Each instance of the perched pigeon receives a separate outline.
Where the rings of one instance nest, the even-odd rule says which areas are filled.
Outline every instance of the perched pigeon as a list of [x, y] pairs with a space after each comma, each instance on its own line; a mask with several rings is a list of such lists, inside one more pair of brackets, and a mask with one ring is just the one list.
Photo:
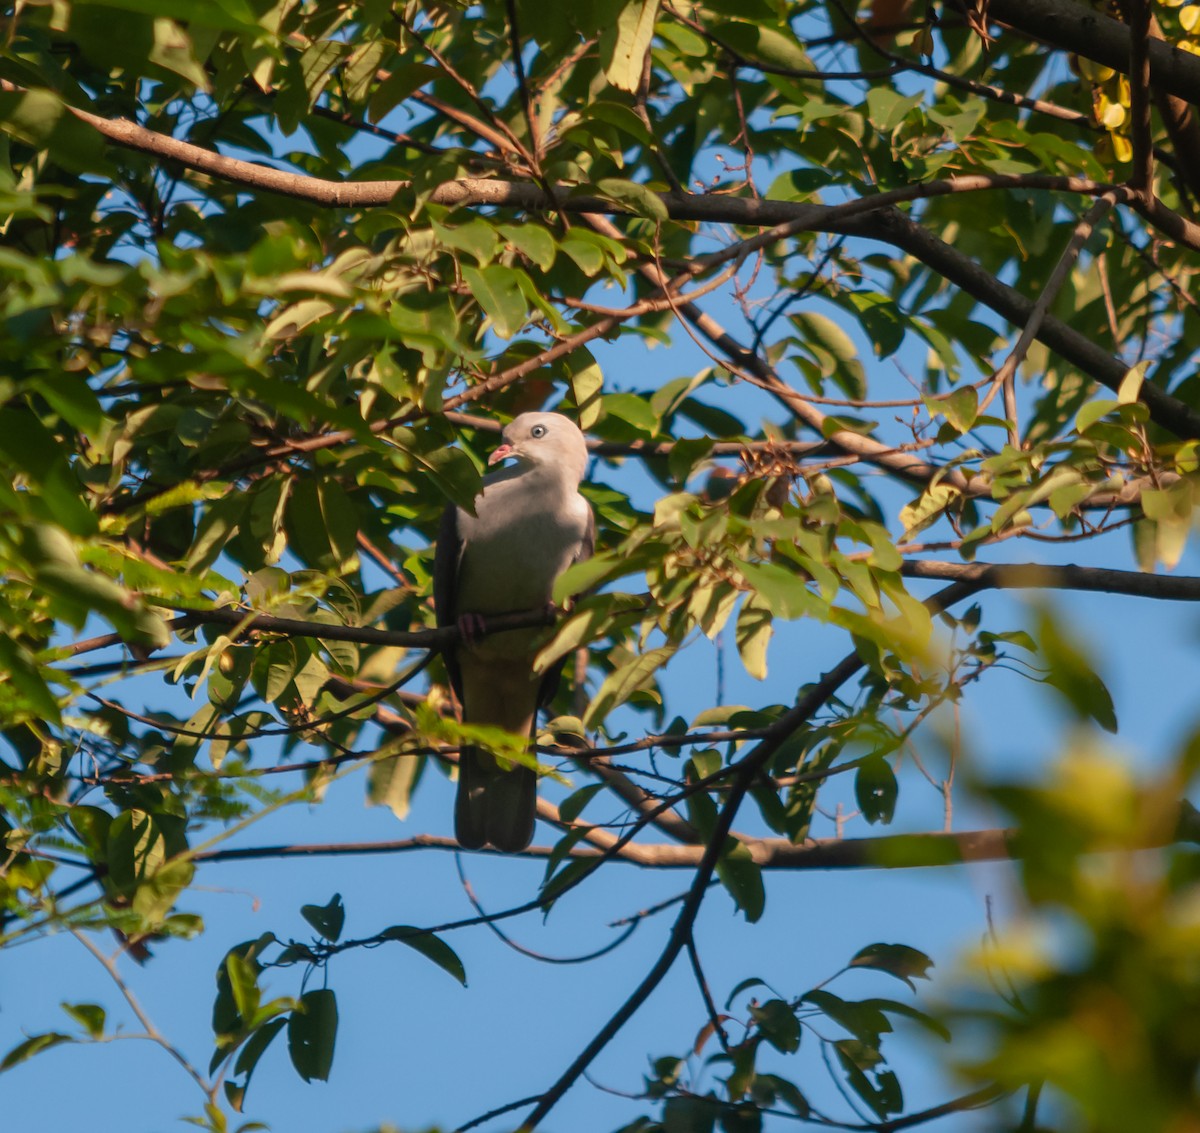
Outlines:
[[[570, 565], [592, 555], [595, 522], [589, 505], [577, 490], [586, 470], [588, 454], [583, 434], [569, 418], [557, 413], [523, 412], [502, 431], [503, 443], [490, 455], [489, 465], [511, 458], [516, 462], [486, 476], [473, 516], [451, 504], [444, 513], [435, 553], [434, 590], [438, 625], [459, 625], [463, 639], [444, 653], [448, 673], [467, 723], [493, 725], [521, 735], [533, 735], [537, 711], [554, 696], [562, 666], [540, 675], [532, 669], [541, 630], [521, 629], [479, 637], [481, 616], [539, 609], [550, 604], [556, 578]], [[524, 849], [532, 839], [536, 805], [536, 774], [528, 767], [501, 768], [491, 754], [479, 747], [462, 748], [455, 813], [456, 839], [472, 850], [488, 843], [510, 853]]]

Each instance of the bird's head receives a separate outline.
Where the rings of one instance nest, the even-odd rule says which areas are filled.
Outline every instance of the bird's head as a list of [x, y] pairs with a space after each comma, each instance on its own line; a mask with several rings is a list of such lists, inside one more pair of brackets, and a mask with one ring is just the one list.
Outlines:
[[576, 482], [582, 480], [586, 470], [588, 454], [584, 435], [575, 423], [562, 414], [547, 412], [529, 412], [518, 415], [502, 432], [502, 442], [489, 457], [489, 466], [511, 457], [527, 469], [540, 467], [562, 469], [569, 472]]

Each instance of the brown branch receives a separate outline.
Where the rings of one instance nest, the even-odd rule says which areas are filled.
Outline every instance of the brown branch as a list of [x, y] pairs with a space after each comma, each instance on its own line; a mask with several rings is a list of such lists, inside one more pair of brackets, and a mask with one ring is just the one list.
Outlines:
[[[731, 361], [731, 371], [771, 392], [800, 420], [841, 450], [883, 468], [904, 479], [925, 483], [937, 476], [949, 480], [962, 490], [969, 490], [969, 485], [961, 473], [950, 473], [911, 454], [849, 430], [827, 430], [828, 417], [779, 379], [773, 368], [758, 355], [749, 351], [738, 342], [711, 316], [703, 312], [694, 304], [684, 302], [677, 305], [676, 315], [692, 324]], [[659, 267], [648, 263], [641, 266], [640, 272], [659, 288], [665, 287], [665, 275]], [[590, 217], [590, 224], [602, 233], [618, 239], [621, 234], [616, 227], [602, 217]]]
[[[888, 201], [917, 199], [938, 192], [977, 191], [984, 188], [1035, 186], [1098, 194], [1110, 187], [1083, 179], [1039, 176], [956, 178], [832, 206], [715, 195], [660, 195], [672, 219], [721, 222], [767, 228], [781, 227], [874, 236], [901, 247], [1016, 324], [1025, 324], [1033, 304], [887, 205]], [[108, 119], [71, 106], [69, 111], [113, 142], [240, 184], [340, 208], [387, 204], [411, 183], [400, 181], [348, 183], [327, 181], [240, 161], [158, 133], [123, 119]], [[493, 205], [535, 211], [548, 208], [582, 213], [622, 215], [626, 210], [606, 198], [570, 197], [554, 188], [552, 200], [537, 185], [466, 177], [434, 188], [428, 199], [449, 206]], [[1122, 363], [1064, 324], [1047, 317], [1040, 339], [1103, 384], [1117, 390], [1126, 370]], [[1151, 384], [1144, 382], [1139, 393], [1156, 421], [1180, 437], [1200, 438], [1200, 414]], [[1140, 213], [1174, 239], [1200, 249], [1200, 228], [1155, 200], [1138, 208]], [[489, 391], [460, 395], [446, 404], [451, 409]], [[328, 433], [322, 445], [342, 443], [349, 435]], [[1161, 76], [1153, 41], [1149, 44], [1157, 78]], [[1128, 48], [1128, 29], [1110, 20], [1124, 35], [1123, 44]], [[8, 80], [0, 80], [0, 89], [20, 90]], [[1062, 7], [1066, 0], [1049, 0], [1048, 8]], [[1187, 56], [1190, 65], [1200, 71], [1200, 61]], [[1108, 20], [1088, 11], [1089, 21]], [[589, 329], [588, 339], [606, 332]], [[1001, 4], [1023, 3], [1027, 0], [1000, 0]]]
[[[806, 442], [779, 440], [753, 440], [745, 441], [713, 442], [709, 453], [710, 457], [739, 457], [745, 454], [776, 452], [801, 457], [829, 455], [835, 447], [824, 442]], [[586, 443], [590, 452], [599, 457], [626, 457], [644, 459], [668, 457], [679, 442], [650, 442], [646, 441], [618, 442], [587, 439]], [[445, 417], [455, 425], [498, 435], [504, 427], [504, 422], [476, 415], [447, 410]]]
[[[1018, 325], [1026, 323], [1032, 304], [886, 205], [888, 201], [916, 199], [933, 193], [1036, 185], [1092, 193], [1107, 192], [1108, 186], [1078, 178], [1038, 177], [964, 178], [913, 187], [835, 207], [738, 197], [665, 194], [660, 196], [673, 219], [723, 222], [769, 228], [801, 225], [806, 229], [875, 235], [904, 249], [939, 271], [931, 259], [952, 265], [955, 275], [942, 271], [965, 290]], [[113, 142], [241, 184], [334, 207], [358, 207], [385, 204], [411, 183], [400, 181], [348, 183], [327, 181], [240, 161], [150, 130], [123, 119], [108, 119], [71, 106], [69, 111]], [[431, 202], [453, 206], [490, 205], [537, 211], [547, 208], [598, 214], [623, 214], [626, 210], [604, 198], [569, 197], [555, 189], [552, 201], [537, 185], [468, 177], [436, 187], [429, 196]], [[1040, 339], [1102, 383], [1117, 390], [1126, 368], [1085, 337], [1048, 318]], [[1200, 415], [1147, 382], [1138, 394], [1145, 399], [1154, 419], [1180, 437], [1200, 438]], [[1143, 214], [1174, 239], [1200, 248], [1200, 228], [1156, 201], [1142, 207]], [[329, 433], [324, 445], [342, 443], [349, 436]], [[0, 80], [0, 90], [21, 90], [8, 80]], [[1156, 76], [1160, 75], [1152, 41], [1150, 45]], [[1124, 35], [1128, 47], [1128, 29], [1110, 20]], [[1066, 0], [1050, 0], [1048, 7], [1062, 6]], [[1108, 19], [1088, 12], [1091, 21]], [[1189, 63], [1200, 72], [1200, 59]], [[1001, 0], [1001, 4], [1026, 2], [1022, 0]]]
[[[732, 769], [734, 777], [707, 844], [700, 851], [701, 855], [689, 890], [663, 951], [642, 980], [549, 1089], [524, 1121], [522, 1128], [532, 1130], [540, 1123], [668, 974], [691, 935], [693, 926], [738, 812], [748, 790], [784, 742], [799, 729], [862, 667], [862, 660], [853, 652], [811, 686], [791, 709], [769, 727], [769, 733]], [[925, 601], [928, 608], [937, 612], [975, 592], [977, 583], [956, 582]], [[696, 851], [689, 847], [671, 847], [675, 850]]]
[[[932, 832], [886, 835], [867, 838], [821, 838], [794, 844], [783, 838], [739, 838], [761, 869], [784, 871], [887, 869], [918, 869], [992, 861], [1020, 860], [1024, 852], [1013, 828], [997, 828], [962, 832]], [[465, 852], [453, 838], [430, 835], [418, 835], [402, 840], [374, 842], [298, 844], [234, 848], [204, 852], [193, 857], [198, 862], [328, 856], [365, 856], [427, 850]], [[649, 869], [696, 869], [702, 862], [708, 847], [670, 844], [628, 843], [610, 858]], [[1186, 799], [1181, 803], [1178, 826], [1151, 832], [1132, 849], [1158, 848], [1177, 843], [1200, 844], [1200, 814]], [[511, 858], [549, 859], [555, 847], [534, 845], [515, 855], [489, 848], [472, 852]], [[590, 860], [603, 856], [607, 849], [573, 848], [569, 857]]]
[[[115, 646], [127, 644], [126, 638], [120, 633], [109, 633], [82, 640], [63, 647], [57, 647], [54, 651], [56, 660], [79, 655]], [[170, 620], [165, 624], [173, 633], [199, 623], [191, 614]]]
[[1160, 199], [1148, 193], [1147, 198], [1134, 201], [1134, 208], [1141, 216], [1173, 240], [1194, 250], [1200, 251], [1200, 226], [1166, 206]]
[[681, 843], [692, 846], [700, 845], [703, 841], [693, 826], [673, 810], [662, 811], [656, 798], [637, 785], [622, 772], [611, 765], [607, 756], [593, 752], [581, 752], [581, 763], [590, 771], [599, 777], [609, 789], [642, 816], [653, 816], [654, 824], [666, 834]]
[[947, 581], [970, 581], [991, 589], [1062, 589], [1108, 593], [1176, 601], [1200, 601], [1200, 577], [1176, 577], [1113, 569], [1073, 565], [960, 563], [929, 560], [905, 560], [900, 567], [905, 577]]
[[[892, 204], [954, 193], [1014, 188], [1033, 188], [1098, 195], [1111, 187], [1085, 178], [1044, 174], [972, 174], [912, 185], [834, 206], [767, 200], [755, 197], [667, 193], [658, 194], [672, 219], [763, 227], [800, 223], [815, 229], [825, 217], [846, 218]], [[321, 179], [232, 158], [120, 118], [109, 119], [70, 105], [65, 109], [115, 144], [180, 164], [237, 185], [265, 190], [330, 208], [370, 207], [389, 204], [397, 194], [412, 188], [411, 180], [344, 182]], [[631, 210], [605, 197], [569, 194], [567, 189], [551, 186], [549, 194], [536, 184], [485, 178], [461, 178], [435, 187], [426, 200], [453, 207], [482, 206], [510, 207], [535, 212], [551, 209], [562, 212], [629, 215]], [[0, 90], [24, 92], [24, 88], [0, 79]]]
[[[1131, 32], [1123, 23], [1090, 7], [1067, 0], [989, 0], [988, 11], [990, 18], [1013, 27], [1067, 52], [1078, 54], [1125, 74], [1129, 73], [1131, 53]], [[1200, 58], [1175, 48], [1160, 40], [1151, 39], [1148, 44], [1148, 54], [1156, 86], [1191, 103], [1200, 103]]]
[[[902, 249], [1012, 323], [1023, 326], [1032, 314], [1034, 303], [897, 210], [890, 210], [836, 226], [836, 231], [870, 237]], [[1117, 392], [1127, 372], [1126, 365], [1087, 337], [1049, 314], [1043, 320], [1037, 339], [1107, 388]], [[1138, 397], [1148, 407], [1152, 420], [1181, 439], [1200, 439], [1200, 413], [1150, 382], [1142, 382]]]
[[[238, 627], [248, 631], [276, 633], [284, 635], [353, 642], [363, 644], [409, 647], [436, 650], [457, 642], [461, 636], [456, 626], [407, 632], [341, 625], [326, 625], [322, 623], [255, 613], [243, 610], [227, 608], [200, 610], [169, 606], [186, 614], [195, 623], [217, 624]], [[512, 629], [554, 625], [554, 615], [542, 610], [489, 616], [485, 618], [483, 633], [490, 634]]]
[[1128, 184], [1142, 199], [1147, 200], [1153, 197], [1154, 159], [1151, 131], [1151, 76], [1148, 46], [1152, 14], [1149, 0], [1128, 0], [1130, 39], [1129, 72], [1130, 92], [1130, 133], [1133, 151], [1133, 170]]
[[[811, 442], [775, 440], [713, 442], [708, 454], [709, 458], [736, 457], [759, 453], [784, 453], [799, 458], [822, 458], [839, 451], [838, 446], [831, 441]], [[1130, 481], [1118, 490], [1101, 490], [1078, 504], [1078, 508], [1107, 511], [1138, 506], [1142, 491], [1148, 488], [1158, 488], [1177, 479], [1174, 473], [1159, 473], [1157, 481], [1149, 477], [1140, 477]], [[644, 459], [668, 457], [678, 442], [650, 442], [646, 441], [616, 442], [588, 439], [586, 443], [590, 452], [597, 456]], [[503, 421], [452, 411], [445, 414], [448, 420], [459, 426], [499, 434], [504, 426]], [[976, 476], [965, 494], [987, 498], [987, 479]], [[911, 445], [892, 446], [889, 451], [899, 453], [912, 452], [924, 445]], [[832, 462], [821, 461], [818, 467], [824, 467]], [[846, 457], [856, 462], [859, 457]], [[1044, 507], [1049, 505], [1040, 503], [1034, 506]]]
[[979, 406], [979, 413], [983, 412], [998, 387], [1004, 390], [1005, 415], [1008, 421], [1009, 441], [1013, 448], [1020, 448], [1019, 424], [1017, 418], [1016, 373], [1037, 336], [1051, 304], [1056, 299], [1070, 272], [1099, 220], [1129, 191], [1115, 189], [1101, 196], [1076, 225], [1069, 241], [1046, 282], [1014, 347], [1005, 361], [992, 377], [994, 384], [992, 390]]
[[826, 81], [870, 80], [891, 78], [904, 64], [871, 70], [831, 71], [807, 68], [797, 68], [758, 59], [741, 52], [730, 43], [713, 32], [703, 24], [689, 18], [677, 11], [667, 2], [662, 8], [680, 23], [695, 32], [712, 45], [716, 47], [738, 67], [745, 67], [766, 74], [773, 74], [796, 78]]
[[536, 171], [540, 157], [541, 146], [536, 127], [536, 122], [531, 94], [522, 56], [522, 45], [516, 0], [505, 0], [511, 53], [522, 109], [529, 135], [530, 154]]

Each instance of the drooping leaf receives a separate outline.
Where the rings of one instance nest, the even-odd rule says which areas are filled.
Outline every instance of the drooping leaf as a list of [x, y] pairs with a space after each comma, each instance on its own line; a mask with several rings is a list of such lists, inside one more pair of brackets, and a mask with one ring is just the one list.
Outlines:
[[331, 1071], [336, 1041], [338, 1022], [338, 1011], [335, 993], [330, 989], [318, 989], [305, 993], [300, 999], [298, 1007], [289, 1015], [287, 1023], [288, 1047], [292, 1063], [298, 1074], [306, 1081], [327, 1081]]

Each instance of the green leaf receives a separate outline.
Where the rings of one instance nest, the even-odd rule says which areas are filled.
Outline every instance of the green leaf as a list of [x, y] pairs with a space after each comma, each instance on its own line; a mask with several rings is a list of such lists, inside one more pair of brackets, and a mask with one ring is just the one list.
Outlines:
[[928, 400], [927, 404], [931, 411], [942, 414], [954, 429], [961, 434], [967, 432], [974, 426], [978, 413], [979, 400], [977, 391], [971, 385], [952, 392], [940, 398]]
[[597, 187], [601, 193], [626, 207], [636, 215], [659, 221], [669, 220], [669, 210], [658, 194], [645, 186], [631, 181], [612, 178], [607, 178], [597, 181]]
[[271, 1020], [256, 1030], [240, 1049], [234, 1068], [234, 1074], [247, 1074], [246, 1086], [263, 1053], [287, 1023], [287, 1018], [277, 1018]]
[[604, 385], [603, 373], [591, 352], [581, 346], [564, 360], [577, 410], [579, 427], [585, 431], [595, 425], [602, 412], [601, 396]]
[[863, 1043], [876, 1050], [881, 1036], [892, 1031], [892, 1027], [885, 1014], [877, 1007], [867, 1002], [848, 1001], [827, 990], [818, 988], [805, 993], [801, 1000], [816, 1007]]
[[412, 789], [420, 771], [421, 759], [413, 754], [403, 753], [375, 758], [371, 763], [368, 772], [367, 798], [369, 805], [383, 805], [389, 807], [399, 820], [404, 821], [408, 816]]
[[104, 1007], [94, 1004], [70, 1004], [65, 1002], [60, 1005], [64, 1011], [83, 1027], [91, 1038], [98, 1038], [103, 1034], [106, 1020], [106, 1013]]
[[165, 839], [153, 816], [144, 811], [132, 809], [119, 814], [111, 823], [107, 834], [106, 857], [108, 864], [108, 878], [117, 891], [125, 895], [131, 895], [138, 885], [162, 864], [166, 856]]
[[812, 69], [812, 63], [807, 54], [800, 45], [795, 36], [766, 25], [760, 25], [755, 28], [757, 39], [754, 51], [756, 58], [774, 65], [803, 71]]
[[861, 1006], [868, 1009], [881, 1011], [887, 1014], [898, 1015], [917, 1023], [947, 1043], [952, 1040], [952, 1034], [942, 1022], [908, 1004], [886, 999], [873, 998], [861, 1001]]
[[149, 60], [178, 74], [203, 91], [210, 91], [209, 77], [196, 57], [191, 38], [180, 24], [173, 20], [159, 17], [153, 20], [153, 47], [148, 56]]
[[1083, 434], [1087, 432], [1090, 427], [1117, 408], [1120, 402], [1110, 399], [1097, 399], [1086, 403], [1076, 414], [1075, 425], [1077, 433]]
[[855, 778], [855, 794], [858, 807], [869, 823], [889, 824], [893, 820], [898, 793], [898, 785], [895, 774], [885, 758], [871, 756], [858, 767]]
[[848, 334], [835, 322], [826, 316], [814, 311], [800, 311], [792, 314], [790, 320], [798, 331], [803, 342], [821, 347], [840, 362], [857, 360], [858, 352]]
[[584, 726], [589, 729], [593, 728], [615, 708], [626, 701], [635, 692], [651, 684], [655, 672], [665, 664], [676, 652], [676, 646], [670, 645], [651, 649], [620, 666], [607, 677], [591, 702], [583, 719]]
[[771, 608], [757, 594], [744, 601], [738, 617], [736, 631], [736, 645], [746, 671], [755, 679], [764, 680], [767, 675], [767, 648], [773, 632]]
[[588, 785], [577, 790], [563, 800], [559, 807], [559, 815], [563, 822], [573, 823], [579, 816], [589, 801], [606, 788], [602, 782]]
[[658, 416], [645, 398], [630, 393], [612, 393], [604, 396], [601, 402], [604, 416], [616, 417], [648, 436], [657, 434], [659, 424]]
[[[256, 992], [249, 991], [250, 984], [256, 980], [261, 967], [257, 958], [276, 939], [272, 933], [265, 933], [257, 939], [241, 943], [228, 951], [223, 958], [216, 975], [217, 989], [212, 1015], [212, 1030], [219, 1041], [224, 1037], [234, 1035], [249, 1022], [240, 1014], [235, 997], [229, 962], [231, 957], [235, 957], [245, 965], [247, 970], [238, 969], [239, 995], [246, 1002], [256, 1001]], [[228, 1052], [218, 1045], [212, 1066], [218, 1065]]]
[[871, 122], [881, 131], [887, 133], [896, 128], [903, 120], [910, 110], [919, 105], [924, 99], [923, 93], [905, 96], [891, 86], [876, 86], [869, 91], [867, 97], [868, 114]]
[[288, 1049], [294, 1068], [305, 1081], [327, 1081], [332, 1067], [338, 1022], [338, 1013], [335, 993], [330, 989], [320, 989], [307, 992], [301, 997], [298, 1008], [288, 1017]]
[[760, 919], [765, 908], [765, 888], [763, 884], [761, 870], [747, 846], [733, 837], [728, 837], [716, 865], [716, 874], [750, 924]]
[[41, 674], [24, 649], [5, 634], [0, 634], [0, 691], [7, 685], [11, 685], [25, 702], [9, 700], [12, 724], [28, 718], [40, 718], [56, 724], [60, 723], [60, 710], [56, 697], [42, 678]]
[[1117, 733], [1118, 724], [1112, 697], [1099, 675], [1093, 670], [1084, 653], [1061, 629], [1056, 620], [1047, 613], [1043, 613], [1038, 619], [1038, 636], [1043, 656], [1049, 671], [1044, 681], [1060, 692], [1080, 716], [1093, 718], [1106, 731]]
[[960, 494], [958, 490], [944, 483], [932, 484], [917, 500], [902, 508], [899, 517], [904, 530], [902, 541], [907, 541], [914, 535], [939, 519], [949, 506]]
[[153, 871], [138, 887], [132, 902], [133, 910], [141, 916], [148, 926], [158, 927], [174, 907], [180, 895], [187, 890], [193, 878], [195, 870], [194, 864], [187, 860], [169, 861]]
[[916, 949], [905, 945], [877, 943], [862, 948], [850, 961], [849, 967], [868, 968], [884, 972], [904, 982], [915, 989], [913, 979], [929, 979], [928, 971], [935, 964], [930, 957]]
[[855, 308], [864, 330], [871, 341], [876, 355], [880, 359], [889, 357], [899, 349], [903, 342], [908, 327], [903, 313], [891, 297], [871, 292], [859, 291], [848, 294], [849, 303]]
[[453, 977], [462, 985], [466, 987], [466, 975], [464, 966], [454, 950], [438, 937], [433, 934], [412, 926], [398, 925], [384, 930], [380, 935], [383, 939], [398, 941], [414, 949], [436, 964]]
[[557, 250], [553, 236], [538, 223], [531, 221], [521, 224], [499, 224], [496, 229], [502, 237], [510, 243], [528, 260], [543, 271], [549, 271], [555, 262]]
[[[851, 1087], [875, 1113], [882, 1121], [891, 1113], [903, 1110], [903, 1099], [899, 1081], [892, 1071], [875, 1071], [871, 1068], [881, 1061], [878, 1051], [869, 1045], [856, 1040], [839, 1040], [833, 1044], [839, 1061]], [[875, 1082], [868, 1075], [868, 1069], [874, 1073]]]
[[406, 435], [401, 433], [396, 442], [404, 446], [403, 451], [397, 454], [397, 463], [415, 462], [433, 481], [447, 499], [473, 514], [475, 498], [481, 489], [481, 477], [470, 457], [461, 449], [453, 447], [443, 447], [430, 452], [420, 452], [404, 445]]
[[405, 63], [392, 70], [390, 74], [376, 89], [370, 100], [367, 118], [371, 123], [378, 123], [393, 109], [410, 97], [415, 91], [441, 77], [442, 73], [440, 69], [430, 64], [420, 63]]
[[345, 918], [345, 911], [340, 894], [336, 894], [324, 907], [308, 904], [301, 907], [301, 915], [323, 938], [335, 943], [340, 937]]
[[109, 174], [111, 169], [104, 153], [104, 140], [101, 134], [68, 112], [62, 100], [49, 90], [42, 89], [19, 93], [0, 92], [0, 129], [41, 150], [48, 151], [68, 171]]
[[761, 1110], [750, 1101], [736, 1106], [723, 1106], [718, 1113], [718, 1124], [723, 1133], [761, 1133], [763, 1125], [763, 1115]]
[[481, 265], [489, 263], [496, 253], [497, 233], [491, 224], [480, 218], [474, 218], [466, 222], [453, 226], [444, 225], [433, 220], [431, 227], [439, 242], [448, 247], [468, 253]]
[[1150, 363], [1146, 359], [1133, 367], [1126, 373], [1119, 386], [1118, 393], [1118, 404], [1126, 405], [1137, 401]]
[[9, 1051], [0, 1062], [0, 1072], [4, 1072], [25, 1061], [44, 1050], [66, 1043], [73, 1043], [77, 1041], [73, 1036], [60, 1033], [51, 1032], [33, 1036], [20, 1043]]
[[793, 1008], [781, 999], [773, 998], [759, 1005], [750, 1005], [749, 1012], [763, 1036], [773, 1046], [782, 1053], [793, 1053], [799, 1049], [801, 1038], [801, 1024]]
[[780, 564], [736, 561], [736, 566], [747, 582], [756, 592], [758, 604], [773, 611], [776, 615], [787, 619], [808, 616], [820, 616], [824, 611], [822, 602], [810, 592], [806, 580]]
[[231, 951], [226, 957], [224, 965], [228, 978], [234, 1006], [240, 1019], [247, 1022], [256, 1014], [260, 1000], [260, 990], [257, 985], [258, 965], [235, 951]]
[[520, 280], [521, 274], [518, 269], [494, 264], [481, 269], [464, 264], [461, 269], [464, 280], [481, 307], [491, 320], [496, 334], [503, 339], [510, 339], [520, 331], [526, 320], [527, 306]]

